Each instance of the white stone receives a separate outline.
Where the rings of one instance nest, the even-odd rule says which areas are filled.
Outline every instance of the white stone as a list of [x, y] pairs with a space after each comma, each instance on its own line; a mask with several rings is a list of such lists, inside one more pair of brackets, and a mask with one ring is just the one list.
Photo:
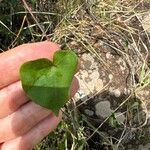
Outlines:
[[111, 115], [112, 111], [110, 108], [110, 102], [108, 101], [104, 101], [97, 103], [95, 106], [95, 111], [97, 116], [102, 116], [104, 118], [109, 117], [107, 116]]
[[114, 87], [109, 87], [109, 93], [112, 94], [113, 94]]
[[109, 59], [110, 59], [112, 55], [111, 56], [110, 52], [107, 52], [106, 54], [106, 58]]
[[113, 79], [113, 75], [112, 74], [108, 74], [110, 75], [108, 76], [111, 81]]
[[98, 79], [95, 83], [95, 90], [98, 92], [102, 90], [103, 88], [103, 81], [100, 79]]
[[113, 89], [113, 95], [114, 93], [115, 97], [120, 97], [121, 93], [119, 89], [115, 89], [114, 91]]

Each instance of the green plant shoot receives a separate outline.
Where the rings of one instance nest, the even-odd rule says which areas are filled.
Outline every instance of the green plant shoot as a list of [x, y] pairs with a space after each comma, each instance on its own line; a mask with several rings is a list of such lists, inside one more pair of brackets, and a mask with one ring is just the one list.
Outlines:
[[41, 106], [51, 110], [57, 115], [61, 107], [63, 107], [65, 103], [69, 100], [70, 94], [69, 96], [69, 91], [73, 77], [76, 71], [78, 62], [78, 59], [75, 53], [71, 51], [67, 50], [61, 50], [54, 53], [53, 61], [49, 61], [51, 60], [45, 58], [39, 59], [32, 61], [27, 62], [22, 65], [20, 69], [20, 79], [22, 83], [22, 86], [25, 92], [29, 97], [30, 99]]

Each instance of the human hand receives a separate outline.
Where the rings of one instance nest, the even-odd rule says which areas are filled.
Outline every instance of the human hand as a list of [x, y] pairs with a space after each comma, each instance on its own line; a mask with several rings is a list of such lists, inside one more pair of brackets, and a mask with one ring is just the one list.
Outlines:
[[[61, 120], [62, 116], [61, 111], [57, 118], [51, 111], [44, 108], [30, 101], [24, 92], [22, 88], [21, 83], [19, 80], [19, 69], [22, 64], [27, 61], [36, 59], [41, 58], [47, 58], [52, 59], [54, 52], [59, 49], [59, 45], [46, 41], [45, 42], [41, 42], [29, 44], [24, 44], [6, 52], [0, 54], [0, 71], [1, 75], [0, 80], [0, 150], [11, 150], [9, 149], [18, 150], [27, 150], [31, 149], [46, 136], [49, 132], [53, 131]], [[72, 83], [71, 92], [72, 97], [76, 92], [78, 88], [78, 82], [74, 79]]]

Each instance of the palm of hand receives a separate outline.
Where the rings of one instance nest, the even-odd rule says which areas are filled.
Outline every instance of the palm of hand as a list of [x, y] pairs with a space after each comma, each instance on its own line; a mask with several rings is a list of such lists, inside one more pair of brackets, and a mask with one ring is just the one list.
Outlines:
[[[49, 42], [38, 42], [40, 43], [26, 44], [22, 45], [4, 53], [0, 53], [0, 70], [1, 74], [0, 83], [0, 107], [1, 105], [0, 114], [0, 150], [15, 149], [15, 150], [32, 149], [32, 147], [40, 141], [50, 132], [55, 129], [60, 121], [62, 116], [60, 111], [58, 118], [50, 111], [30, 101], [24, 92], [21, 86], [19, 79], [19, 69], [22, 63], [26, 62], [28, 60], [33, 60], [39, 58], [47, 58], [52, 59], [54, 52], [59, 49], [59, 46], [53, 43]], [[74, 80], [74, 87], [72, 87], [72, 95], [74, 95], [77, 89], [78, 85], [76, 80]]]

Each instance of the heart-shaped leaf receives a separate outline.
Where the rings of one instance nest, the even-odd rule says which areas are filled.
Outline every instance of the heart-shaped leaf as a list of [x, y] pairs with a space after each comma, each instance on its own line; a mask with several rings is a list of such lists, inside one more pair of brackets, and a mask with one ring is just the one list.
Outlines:
[[51, 110], [57, 115], [59, 111], [59, 110], [69, 99], [69, 91], [72, 80], [77, 68], [78, 60], [78, 59], [75, 53], [71, 51], [67, 50], [61, 50], [54, 53], [53, 62], [49, 60], [44, 58], [35, 60], [34, 61], [30, 61], [23, 64], [20, 69], [20, 77], [22, 84], [22, 86], [27, 95], [35, 102], [40, 105]]

